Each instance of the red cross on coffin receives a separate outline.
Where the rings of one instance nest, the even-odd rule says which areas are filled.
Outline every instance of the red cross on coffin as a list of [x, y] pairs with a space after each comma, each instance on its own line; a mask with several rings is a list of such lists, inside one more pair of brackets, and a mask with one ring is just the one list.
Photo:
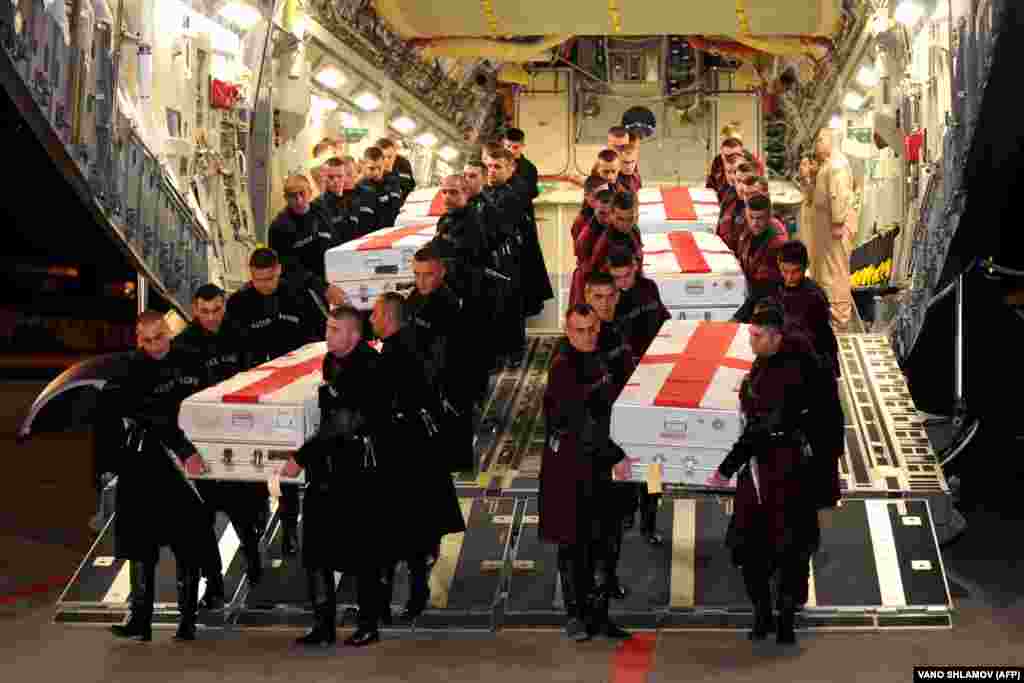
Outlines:
[[702, 188], [679, 187], [667, 188], [642, 188], [638, 194], [639, 208], [638, 228], [642, 234], [653, 234], [679, 230], [690, 230], [706, 232], [713, 232], [717, 225], [720, 213], [720, 209], [717, 197], [713, 191]]
[[[322, 365], [326, 350], [326, 342], [310, 344], [197, 393], [182, 402], [178, 424], [201, 453], [209, 471], [202, 478], [251, 481], [266, 481], [319, 427], [318, 389], [322, 381]], [[302, 475], [294, 481], [304, 480]]]
[[435, 187], [415, 190], [408, 196], [396, 221], [396, 225], [401, 227], [420, 224], [436, 224], [440, 217], [445, 214], [444, 197], [440, 190]]
[[754, 355], [750, 347], [748, 326], [734, 323], [672, 320], [665, 323], [613, 406], [611, 421], [611, 437], [630, 454], [632, 446], [668, 446], [705, 449], [729, 449], [740, 436], [739, 386], [753, 363]]
[[672, 232], [644, 236], [643, 263], [645, 276], [656, 282], [663, 302], [670, 310], [682, 307], [707, 306], [741, 306], [744, 300], [746, 289], [745, 279], [737, 258], [716, 234], [685, 231]]

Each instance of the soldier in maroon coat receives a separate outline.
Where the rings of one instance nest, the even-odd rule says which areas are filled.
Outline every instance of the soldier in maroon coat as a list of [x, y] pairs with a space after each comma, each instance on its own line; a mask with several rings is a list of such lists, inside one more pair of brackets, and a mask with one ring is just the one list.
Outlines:
[[[817, 354], [828, 364], [837, 379], [840, 375], [837, 340], [830, 323], [831, 313], [826, 294], [816, 282], [805, 275], [809, 262], [806, 246], [801, 241], [791, 240], [782, 245], [779, 256], [779, 267], [785, 284], [769, 297], [782, 304], [787, 324], [802, 326]], [[748, 323], [760, 301], [754, 297], [749, 297], [733, 318], [734, 322]]]
[[750, 180], [754, 177], [754, 165], [744, 162], [735, 167], [733, 196], [723, 209], [717, 226], [716, 233], [734, 253], [738, 252], [739, 242], [747, 227], [746, 218], [747, 201], [753, 196]]
[[608, 619], [609, 577], [602, 540], [610, 537], [619, 518], [608, 503], [612, 467], [624, 457], [623, 451], [610, 440], [610, 414], [617, 388], [609, 368], [597, 350], [601, 322], [591, 307], [581, 303], [568, 311], [565, 324], [568, 340], [559, 349], [550, 370], [544, 400], [546, 440], [540, 475], [539, 508], [539, 535], [545, 541], [558, 544], [558, 563], [567, 614], [566, 634], [575, 641], [583, 641], [598, 633], [615, 638], [629, 638], [628, 634]]
[[631, 249], [638, 259], [641, 257], [643, 247], [642, 236], [636, 224], [636, 214], [637, 200], [635, 194], [627, 192], [617, 192], [613, 198], [610, 228], [596, 242], [588, 264], [588, 271], [598, 270], [607, 272], [607, 258], [610, 251], [616, 248]]
[[785, 229], [780, 222], [772, 217], [771, 200], [767, 197], [758, 195], [750, 198], [746, 210], [747, 229], [740, 238], [736, 254], [746, 279], [748, 295], [759, 298], [776, 292], [783, 282], [778, 263], [778, 255], [781, 247], [787, 240]]
[[662, 302], [657, 284], [641, 274], [633, 252], [627, 249], [614, 249], [609, 253], [608, 268], [620, 293], [615, 313], [615, 319], [631, 347], [638, 362], [652, 342], [664, 322], [672, 317]]
[[583, 286], [586, 275], [590, 272], [590, 263], [596, 244], [608, 229], [611, 219], [611, 204], [614, 195], [605, 183], [596, 187], [593, 197], [590, 201], [592, 209], [592, 216], [584, 225], [579, 235], [574, 241], [574, 248], [577, 259], [577, 266], [572, 276], [570, 295], [570, 306], [583, 302]]
[[[778, 573], [777, 607], [779, 615], [777, 639], [779, 643], [794, 644], [794, 613], [806, 602], [810, 557], [816, 550], [820, 537], [817, 508], [833, 506], [837, 500], [821, 489], [820, 471], [811, 462], [820, 458], [832, 465], [833, 450], [816, 451], [808, 460], [808, 431], [811, 423], [823, 418], [822, 405], [831, 405], [831, 375], [820, 364], [801, 328], [785, 328], [781, 306], [761, 306], [754, 315], [750, 332], [751, 347], [757, 357], [739, 392], [746, 426], [739, 440], [706, 484], [721, 488], [739, 471], [734, 511], [726, 541], [732, 552], [733, 563], [742, 568], [744, 582], [755, 609], [755, 622], [750, 639], [761, 640], [775, 627], [772, 611], [770, 581]], [[842, 425], [830, 418], [829, 424], [841, 439]]]

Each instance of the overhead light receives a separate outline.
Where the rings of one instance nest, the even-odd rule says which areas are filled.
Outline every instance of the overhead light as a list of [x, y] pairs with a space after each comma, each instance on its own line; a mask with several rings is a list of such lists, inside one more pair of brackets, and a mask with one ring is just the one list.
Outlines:
[[343, 128], [359, 128], [359, 122], [358, 118], [348, 111], [340, 112], [340, 122]]
[[261, 11], [257, 7], [250, 3], [242, 0], [234, 0], [224, 5], [219, 9], [218, 14], [244, 31], [248, 31], [263, 19]]
[[446, 146], [442, 147], [438, 152], [439, 157], [444, 161], [449, 162], [457, 158], [459, 154], [458, 150], [450, 146]]
[[910, 27], [916, 24], [921, 19], [924, 14], [924, 9], [919, 3], [912, 0], [903, 0], [896, 8], [894, 12], [894, 17], [896, 21]]
[[878, 71], [872, 67], [868, 66], [862, 66], [859, 70], [857, 76], [857, 82], [862, 86], [866, 88], [873, 88], [878, 85], [880, 78]]
[[415, 141], [418, 144], [425, 147], [432, 147], [438, 143], [438, 139], [433, 133], [427, 132], [417, 137]]
[[347, 82], [347, 78], [338, 67], [332, 64], [327, 64], [319, 68], [314, 75], [314, 79], [319, 85], [332, 90], [337, 90]]
[[339, 103], [332, 98], [320, 96], [315, 94], [311, 96], [311, 109], [319, 114], [325, 114], [335, 110], [339, 107]]
[[854, 91], [849, 91], [844, 98], [843, 104], [847, 109], [856, 110], [860, 109], [863, 105], [865, 101], [865, 97]]
[[834, 129], [841, 129], [843, 124], [843, 118], [839, 115], [833, 115], [830, 120], [829, 128]]
[[407, 116], [402, 115], [395, 118], [390, 122], [390, 126], [403, 135], [407, 135], [416, 129], [418, 125], [414, 120]]
[[382, 103], [380, 99], [375, 95], [369, 92], [362, 92], [354, 98], [353, 102], [361, 109], [368, 112], [378, 109]]

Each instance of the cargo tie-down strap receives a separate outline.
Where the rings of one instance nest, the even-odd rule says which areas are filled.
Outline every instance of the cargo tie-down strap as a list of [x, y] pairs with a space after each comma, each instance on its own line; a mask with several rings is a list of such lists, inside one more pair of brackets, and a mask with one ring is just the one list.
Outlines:
[[295, 381], [309, 374], [322, 368], [323, 360], [326, 354], [321, 354], [292, 365], [281, 366], [265, 364], [254, 369], [262, 371], [271, 370], [269, 374], [239, 389], [225, 394], [220, 401], [224, 403], [259, 403], [261, 398], [286, 387]]
[[434, 228], [434, 226], [426, 225], [416, 225], [405, 227], [392, 229], [382, 233], [368, 236], [356, 249], [358, 251], [381, 250], [394, 248], [397, 242], [403, 238], [421, 234], [425, 230]]
[[444, 196], [442, 191], [438, 191], [432, 199], [428, 213], [428, 216], [435, 217], [440, 217], [446, 213], [446, 209], [444, 203]]
[[[729, 357], [728, 353], [741, 326], [735, 323], [700, 321], [689, 338], [684, 349], [679, 354], [647, 354], [640, 361], [640, 365], [655, 364], [673, 364], [673, 368], [654, 399], [654, 406], [678, 408], [699, 408], [719, 369], [730, 368], [749, 371], [753, 362], [744, 359]], [[670, 337], [659, 333], [658, 337]]]

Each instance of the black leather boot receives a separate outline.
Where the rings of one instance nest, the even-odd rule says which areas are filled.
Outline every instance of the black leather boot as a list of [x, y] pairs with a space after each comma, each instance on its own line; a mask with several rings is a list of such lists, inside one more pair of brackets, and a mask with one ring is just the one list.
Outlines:
[[795, 630], [795, 610], [791, 608], [787, 608], [780, 611], [778, 623], [777, 639], [777, 643], [781, 645], [793, 645], [796, 643]]
[[254, 524], [252, 527], [246, 530], [245, 535], [242, 539], [242, 550], [247, 562], [247, 579], [251, 585], [257, 585], [261, 582], [263, 575], [263, 567], [259, 543], [259, 539], [260, 535], [257, 528]]
[[337, 607], [336, 590], [333, 571], [320, 569], [315, 570], [307, 569], [307, 580], [310, 597], [314, 612], [314, 624], [311, 631], [296, 640], [296, 644], [306, 646], [320, 646], [333, 645], [336, 641], [336, 617]]
[[178, 641], [191, 641], [196, 639], [196, 620], [198, 605], [198, 595], [199, 571], [197, 567], [179, 565], [177, 585], [178, 591], [178, 604], [180, 615], [179, 625], [174, 639]]
[[750, 640], [757, 641], [764, 640], [768, 634], [775, 630], [775, 622], [770, 601], [766, 600], [755, 605], [753, 628], [748, 636]]
[[587, 631], [592, 636], [601, 635], [611, 639], [620, 640], [631, 639], [631, 634], [613, 622], [609, 616], [609, 598], [607, 585], [602, 585], [595, 588], [589, 602], [589, 613], [587, 617]]
[[384, 600], [381, 594], [385, 587], [384, 580], [387, 567], [372, 568], [368, 567], [358, 574], [356, 581], [359, 612], [356, 631], [348, 638], [343, 643], [348, 646], [361, 647], [380, 641], [379, 622], [379, 611]]
[[577, 642], [583, 642], [591, 638], [584, 619], [585, 613], [585, 598], [581, 599], [579, 595], [579, 589], [577, 585], [575, 564], [568, 554], [560, 549], [558, 556], [558, 567], [567, 618], [565, 629], [566, 636]]
[[205, 591], [202, 598], [198, 604], [199, 609], [210, 611], [215, 611], [223, 609], [226, 603], [225, 590], [222, 573], [218, 572], [211, 572], [205, 576], [207, 580]]
[[393, 593], [394, 577], [396, 569], [396, 563], [392, 563], [387, 565], [382, 569], [380, 593], [381, 602], [379, 616], [380, 624], [384, 626], [391, 626], [393, 623], [393, 616], [391, 608]]
[[410, 589], [409, 599], [400, 617], [403, 621], [411, 621], [419, 617], [425, 610], [430, 598], [429, 583], [429, 570], [426, 557], [418, 557], [408, 562]]
[[155, 594], [155, 574], [156, 562], [133, 561], [129, 565], [131, 592], [130, 600], [131, 608], [130, 617], [126, 623], [111, 626], [111, 631], [116, 637], [135, 640], [143, 642], [148, 642], [152, 640], [152, 619]]
[[299, 543], [298, 544], [297, 520], [286, 518], [282, 520], [282, 555], [286, 557], [293, 557], [297, 555]]
[[645, 492], [641, 499], [640, 504], [642, 534], [650, 545], [659, 546], [664, 543], [664, 539], [656, 530], [656, 525], [658, 506], [660, 498], [660, 494], [650, 494]]

